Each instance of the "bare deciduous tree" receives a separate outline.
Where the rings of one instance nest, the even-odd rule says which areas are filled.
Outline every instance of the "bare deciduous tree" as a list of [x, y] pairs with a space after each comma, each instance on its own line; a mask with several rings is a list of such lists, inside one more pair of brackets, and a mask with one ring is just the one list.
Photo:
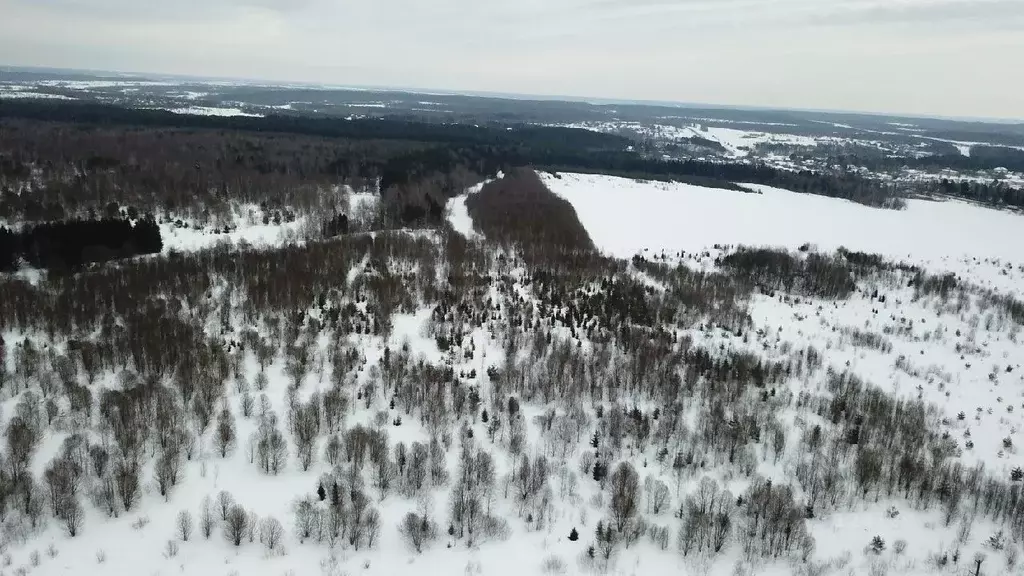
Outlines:
[[417, 553], [421, 553], [424, 547], [436, 537], [436, 529], [429, 519], [414, 512], [410, 512], [404, 517], [400, 527], [400, 532], [409, 544], [414, 548]]
[[230, 411], [225, 407], [220, 413], [218, 418], [215, 436], [214, 437], [215, 445], [222, 458], [226, 456], [234, 448], [236, 441], [236, 436], [234, 419]]
[[216, 524], [216, 521], [214, 505], [209, 496], [205, 497], [201, 506], [199, 520], [200, 524], [200, 528], [204, 538], [209, 539], [213, 531]]
[[72, 498], [62, 506], [62, 513], [60, 517], [63, 521], [70, 537], [75, 537], [80, 530], [84, 519], [84, 512], [77, 498]]
[[262, 520], [259, 528], [260, 540], [266, 547], [269, 551], [274, 552], [279, 548], [282, 539], [284, 535], [284, 529], [281, 523], [276, 518], [268, 517]]
[[180, 539], [187, 542], [191, 536], [193, 529], [193, 516], [187, 511], [182, 509], [177, 516], [176, 521], [177, 534]]
[[226, 522], [228, 514], [235, 502], [233, 496], [224, 489], [217, 494], [217, 507], [220, 513], [221, 520]]
[[231, 506], [226, 515], [224, 523], [224, 537], [235, 546], [240, 546], [245, 536], [248, 525], [249, 517], [245, 510], [237, 504]]
[[629, 522], [637, 513], [640, 500], [640, 484], [638, 474], [629, 462], [621, 462], [610, 477], [609, 488], [611, 495], [610, 509], [615, 526], [615, 530], [621, 533], [626, 527]]

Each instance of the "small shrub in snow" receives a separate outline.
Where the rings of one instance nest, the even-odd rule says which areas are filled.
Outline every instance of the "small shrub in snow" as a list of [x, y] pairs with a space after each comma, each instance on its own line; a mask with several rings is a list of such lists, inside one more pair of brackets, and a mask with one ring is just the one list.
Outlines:
[[98, 564], [102, 564], [106, 562], [107, 558], [106, 552], [105, 551], [101, 549], [102, 550], [97, 550], [96, 555], [96, 559]]
[[174, 540], [168, 540], [165, 546], [164, 556], [169, 559], [176, 557], [179, 551], [179, 547], [178, 543]]
[[889, 565], [883, 561], [876, 561], [871, 564], [868, 571], [868, 576], [887, 576], [889, 569]]
[[552, 555], [545, 558], [542, 563], [542, 573], [549, 576], [555, 576], [563, 574], [566, 572], [567, 568], [565, 561], [561, 558], [557, 556]]
[[52, 558], [56, 558], [58, 555], [58, 551], [55, 546], [55, 545], [51, 543], [47, 548], [46, 552], [47, 552], [48, 557]]
[[731, 576], [750, 576], [752, 573], [752, 569], [750, 565], [746, 563], [742, 560], [737, 560], [734, 566], [732, 571]]
[[38, 567], [40, 564], [40, 555], [37, 550], [30, 553], [30, 562], [33, 567]]
[[989, 537], [987, 542], [987, 546], [993, 550], [998, 551], [1002, 551], [1004, 548], [1006, 543], [1006, 539], [1004, 534], [1002, 530], [1001, 530]]
[[141, 516], [134, 520], [131, 525], [133, 529], [137, 530], [141, 530], [149, 524], [150, 520], [147, 516]]
[[869, 545], [869, 549], [877, 555], [881, 554], [885, 550], [886, 546], [885, 542], [880, 536], [876, 535], [872, 539]]
[[904, 553], [907, 547], [907, 542], [903, 539], [897, 539], [893, 544], [893, 549], [896, 554], [900, 555]]
[[888, 510], [887, 511], [887, 516], [891, 519], [893, 519], [899, 516], [899, 510], [894, 506], [890, 506]]

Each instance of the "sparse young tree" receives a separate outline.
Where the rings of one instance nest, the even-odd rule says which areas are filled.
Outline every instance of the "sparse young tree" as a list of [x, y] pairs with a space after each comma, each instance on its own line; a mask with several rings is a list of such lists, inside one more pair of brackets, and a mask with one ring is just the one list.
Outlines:
[[255, 511], [248, 511], [244, 535], [249, 543], [254, 543], [259, 532], [259, 528], [261, 525], [261, 521], [258, 515]]
[[62, 519], [70, 537], [75, 537], [80, 531], [84, 518], [84, 512], [77, 498], [72, 497], [63, 505], [60, 518]]
[[418, 442], [413, 442], [410, 451], [411, 457], [410, 457], [406, 481], [407, 493], [414, 494], [422, 489], [427, 479], [428, 474], [429, 456], [427, 446]]
[[324, 460], [333, 467], [341, 463], [344, 447], [341, 439], [337, 435], [333, 435], [327, 440], [324, 451]]
[[308, 539], [314, 537], [319, 530], [318, 524], [319, 520], [317, 513], [318, 508], [312, 498], [306, 497], [296, 502], [294, 506], [295, 522], [294, 520], [295, 533], [300, 542], [304, 542]]
[[286, 440], [276, 426], [275, 418], [269, 416], [261, 422], [259, 429], [254, 434], [257, 461], [261, 469], [266, 473], [278, 474], [283, 467], [287, 459], [288, 452]]
[[249, 418], [252, 416], [255, 404], [255, 400], [251, 393], [247, 390], [242, 394], [240, 405], [243, 418]]
[[181, 463], [181, 458], [176, 446], [169, 446], [167, 449], [163, 450], [156, 464], [155, 471], [155, 476], [160, 494], [166, 498], [169, 498], [171, 488], [175, 485], [177, 481]]
[[125, 511], [130, 511], [136, 500], [138, 495], [139, 487], [138, 469], [134, 463], [126, 460], [120, 460], [115, 467], [114, 475], [117, 492], [121, 498], [121, 502]]
[[217, 450], [223, 459], [234, 448], [236, 441], [236, 436], [234, 418], [226, 406], [219, 414], [214, 439]]
[[381, 525], [380, 513], [375, 509], [369, 509], [363, 517], [364, 529], [366, 537], [367, 547], [372, 548], [380, 535]]
[[176, 520], [177, 536], [183, 541], [187, 542], [191, 536], [193, 529], [193, 516], [187, 511], [182, 509], [177, 516]]
[[320, 413], [318, 401], [314, 398], [307, 404], [297, 407], [293, 416], [293, 421], [292, 425], [298, 458], [303, 471], [307, 471], [315, 459], [316, 451], [316, 443], [320, 430]]
[[217, 494], [217, 507], [220, 513], [221, 520], [226, 522], [229, 513], [231, 510], [235, 502], [233, 496], [224, 489]]
[[667, 507], [670, 496], [669, 490], [666, 484], [652, 476], [648, 476], [645, 480], [644, 489], [647, 499], [647, 511], [655, 515], [659, 514]]
[[393, 482], [397, 476], [398, 472], [397, 467], [394, 462], [390, 460], [386, 451], [380, 458], [374, 467], [374, 485], [378, 488], [380, 495], [380, 499], [383, 501], [390, 490]]
[[216, 520], [214, 504], [208, 496], [204, 498], [200, 511], [199, 519], [201, 532], [206, 539], [210, 538], [216, 524]]

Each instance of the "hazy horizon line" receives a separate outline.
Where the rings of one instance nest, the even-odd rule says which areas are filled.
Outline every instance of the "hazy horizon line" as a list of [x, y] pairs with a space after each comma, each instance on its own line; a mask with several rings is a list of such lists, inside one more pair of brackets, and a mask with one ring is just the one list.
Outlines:
[[173, 79], [190, 80], [198, 83], [229, 82], [245, 85], [279, 88], [316, 88], [329, 90], [372, 91], [428, 95], [478, 97], [511, 100], [544, 101], [579, 103], [601, 106], [615, 105], [638, 106], [656, 106], [672, 108], [715, 109], [760, 112], [797, 112], [839, 115], [857, 115], [886, 118], [925, 119], [969, 123], [1004, 124], [1015, 125], [1024, 124], [1024, 118], [1007, 118], [976, 116], [946, 116], [909, 113], [832, 109], [798, 108], [639, 99], [616, 99], [591, 96], [574, 96], [549, 94], [512, 93], [481, 90], [444, 89], [401, 86], [352, 85], [304, 81], [284, 81], [256, 78], [211, 76], [169, 73], [124, 71], [83, 68], [66, 68], [46, 66], [0, 65], [0, 70], [11, 71], [48, 71], [53, 73], [66, 72], [117, 77], [136, 77], [142, 79]]

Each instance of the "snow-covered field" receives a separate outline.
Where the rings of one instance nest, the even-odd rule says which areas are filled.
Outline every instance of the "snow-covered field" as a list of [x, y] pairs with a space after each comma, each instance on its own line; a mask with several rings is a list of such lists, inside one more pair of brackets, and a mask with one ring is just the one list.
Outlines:
[[878, 209], [839, 199], [797, 193], [759, 185], [746, 185], [756, 193], [743, 193], [670, 182], [647, 182], [607, 176], [563, 173], [542, 176], [549, 189], [570, 201], [600, 250], [624, 259], [645, 250], [698, 252], [715, 244], [769, 245], [796, 249], [807, 242], [828, 253], [841, 248], [881, 254], [891, 259], [921, 265], [933, 271], [949, 271], [971, 277], [978, 284], [1024, 293], [1024, 284], [1002, 273], [1004, 268], [1019, 269], [1024, 263], [1024, 218], [1014, 213], [986, 208], [959, 201], [907, 200], [907, 210], [897, 211]]

